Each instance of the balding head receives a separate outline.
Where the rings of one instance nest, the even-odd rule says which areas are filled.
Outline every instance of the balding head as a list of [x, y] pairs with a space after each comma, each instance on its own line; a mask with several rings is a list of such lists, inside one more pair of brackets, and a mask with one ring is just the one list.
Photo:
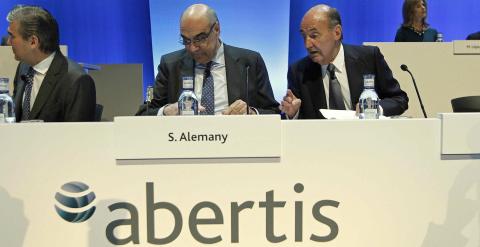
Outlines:
[[220, 25], [216, 14], [214, 10], [205, 4], [195, 4], [188, 7], [183, 13], [180, 20], [180, 30], [182, 41], [187, 51], [197, 63], [205, 64], [212, 60], [220, 46], [220, 41], [219, 37], [220, 33]]
[[310, 18], [318, 21], [322, 21], [326, 20], [328, 21], [328, 25], [330, 29], [334, 28], [337, 25], [342, 25], [340, 16], [337, 10], [338, 9], [336, 9], [324, 4], [320, 4], [315, 6], [308, 10], [306, 14], [304, 15], [303, 20], [306, 18]]
[[196, 4], [189, 6], [183, 13], [180, 20], [181, 23], [188, 20], [206, 20], [208, 21], [210, 25], [212, 25], [216, 22], [218, 22], [218, 18], [215, 11], [207, 5], [203, 4]]

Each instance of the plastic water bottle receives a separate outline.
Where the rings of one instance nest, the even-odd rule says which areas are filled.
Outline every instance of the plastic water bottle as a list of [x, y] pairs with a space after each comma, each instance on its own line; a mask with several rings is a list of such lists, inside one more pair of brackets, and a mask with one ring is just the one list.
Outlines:
[[182, 78], [183, 82], [183, 91], [181, 95], [179, 97], [178, 103], [179, 115], [198, 115], [198, 100], [193, 90], [193, 77], [184, 77]]
[[443, 42], [444, 41], [443, 38], [443, 33], [438, 32], [436, 38], [436, 42]]
[[374, 84], [375, 76], [371, 74], [363, 75], [364, 79], [364, 89], [360, 96], [359, 101], [360, 114], [359, 115], [360, 119], [378, 119], [380, 114], [379, 105], [380, 100], [374, 88]]
[[7, 78], [0, 78], [0, 123], [15, 123], [15, 114], [14, 103], [12, 99], [9, 94], [9, 79]]

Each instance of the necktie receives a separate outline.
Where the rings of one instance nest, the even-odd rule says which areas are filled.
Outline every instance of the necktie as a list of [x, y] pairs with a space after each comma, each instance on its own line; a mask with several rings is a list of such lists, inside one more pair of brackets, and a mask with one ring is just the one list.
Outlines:
[[335, 67], [333, 64], [329, 64], [327, 68], [327, 70], [329, 73], [329, 109], [346, 110], [345, 105], [343, 101], [343, 96], [342, 94], [340, 85], [336, 77], [335, 72]]
[[201, 104], [205, 109], [205, 110], [202, 115], [214, 115], [215, 111], [215, 105], [214, 88], [214, 84], [213, 77], [211, 74], [211, 70], [212, 62], [208, 62], [204, 72], [203, 85], [202, 89]]
[[26, 75], [25, 76], [25, 82], [24, 99], [22, 105], [22, 120], [29, 120], [30, 114], [30, 108], [31, 94], [33, 83], [33, 79], [35, 72], [34, 70], [31, 66]]

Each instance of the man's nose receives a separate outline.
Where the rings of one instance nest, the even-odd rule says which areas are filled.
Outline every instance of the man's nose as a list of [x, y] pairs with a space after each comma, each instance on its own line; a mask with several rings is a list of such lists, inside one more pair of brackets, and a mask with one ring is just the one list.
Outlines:
[[187, 46], [187, 50], [191, 52], [195, 52], [199, 50], [199, 46], [195, 45], [193, 42], [188, 45]]
[[313, 45], [312, 40], [307, 36], [304, 41], [304, 44], [307, 49], [311, 48]]

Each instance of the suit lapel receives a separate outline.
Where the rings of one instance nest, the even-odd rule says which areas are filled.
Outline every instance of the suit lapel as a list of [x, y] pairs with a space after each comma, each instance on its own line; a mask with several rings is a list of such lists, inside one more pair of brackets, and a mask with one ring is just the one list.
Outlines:
[[[243, 96], [245, 91], [245, 85], [243, 82], [245, 81], [245, 77], [242, 69], [246, 66], [239, 65], [240, 61], [239, 57], [232, 53], [231, 47], [225, 44], [224, 45], [224, 52], [226, 75], [226, 81], [227, 85], [228, 97], [229, 104], [231, 104], [235, 101], [239, 99], [245, 100]], [[252, 68], [250, 68], [249, 75], [251, 79], [254, 74], [252, 72]]]
[[343, 45], [344, 47], [345, 58], [345, 62], [347, 73], [350, 92], [351, 101], [352, 105], [352, 109], [355, 109], [357, 103], [360, 95], [363, 90], [363, 76], [361, 71], [363, 71], [362, 67], [363, 65], [362, 61], [358, 57], [354, 50], [348, 45]]
[[24, 64], [20, 65], [20, 66], [16, 80], [15, 91], [14, 99], [15, 101], [16, 117], [17, 121], [21, 120], [23, 105], [23, 98], [25, 87], [25, 82], [22, 78], [22, 76], [26, 75], [28, 71], [28, 66]]
[[[65, 58], [58, 52], [57, 52], [48, 70], [40, 88], [32, 108], [30, 115], [30, 119], [37, 119], [43, 107], [48, 100], [51, 94], [55, 88], [61, 76], [62, 68], [67, 66], [67, 62]], [[68, 69], [65, 67], [65, 71]]]
[[315, 63], [308, 58], [307, 69], [305, 75], [304, 73], [306, 86], [308, 88], [310, 96], [309, 98], [312, 100], [313, 107], [312, 112], [313, 110], [315, 116], [321, 115], [318, 109], [323, 109], [327, 108], [326, 97], [323, 82], [323, 78], [321, 65]]

